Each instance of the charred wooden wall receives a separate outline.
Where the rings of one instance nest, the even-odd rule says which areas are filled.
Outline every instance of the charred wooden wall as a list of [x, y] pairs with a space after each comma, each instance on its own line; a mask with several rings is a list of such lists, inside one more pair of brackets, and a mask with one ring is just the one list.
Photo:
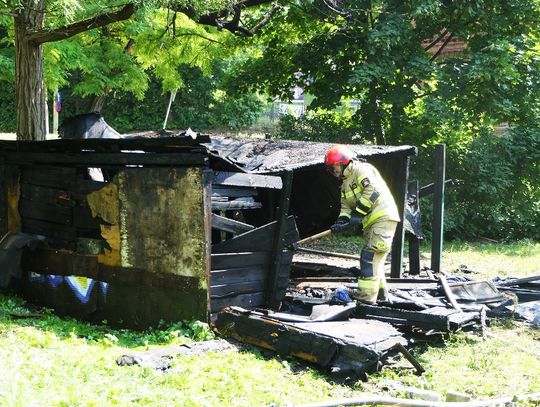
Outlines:
[[[1, 144], [1, 161], [0, 175], [3, 179], [0, 221], [1, 232], [21, 232], [46, 237], [34, 250], [24, 249], [21, 266], [26, 275], [20, 285], [23, 295], [33, 302], [55, 308], [57, 312], [99, 321], [106, 320], [113, 324], [143, 328], [163, 320], [197, 319], [206, 320], [208, 313], [207, 277], [209, 270], [209, 215], [208, 210], [209, 186], [206, 180], [206, 150], [192, 141], [172, 140], [123, 141], [115, 140], [84, 141], [61, 140], [53, 142]], [[88, 180], [88, 167], [100, 167], [115, 175], [107, 183]], [[125, 148], [138, 153], [121, 153]]]
[[[215, 172], [212, 187], [212, 208], [214, 212], [212, 226], [215, 231], [228, 231], [226, 240], [214, 239], [211, 252], [211, 271], [209, 276], [210, 310], [212, 314], [227, 306], [237, 305], [250, 309], [258, 307], [274, 307], [283, 299], [288, 283], [293, 252], [291, 245], [299, 239], [294, 217], [287, 215], [292, 176], [285, 177], [285, 184], [280, 177], [263, 175], [223, 172]], [[261, 190], [272, 190], [281, 196], [277, 202], [260, 202]], [[244, 223], [248, 219], [253, 218], [253, 212], [262, 210], [268, 214], [256, 224]], [[244, 222], [229, 219], [238, 213]]]
[[[265, 226], [240, 235], [212, 247], [210, 282], [210, 294], [211, 312], [215, 313], [225, 306], [235, 305], [250, 309], [266, 306], [267, 302], [266, 294], [271, 283], [270, 272], [272, 261], [276, 255], [272, 247], [273, 238], [277, 228], [277, 222], [273, 222]], [[283, 247], [279, 248], [281, 260], [277, 276], [277, 289], [276, 296], [278, 300], [283, 298], [289, 281], [290, 267], [293, 255], [292, 243], [298, 240], [298, 234], [292, 215], [286, 221], [283, 239]]]

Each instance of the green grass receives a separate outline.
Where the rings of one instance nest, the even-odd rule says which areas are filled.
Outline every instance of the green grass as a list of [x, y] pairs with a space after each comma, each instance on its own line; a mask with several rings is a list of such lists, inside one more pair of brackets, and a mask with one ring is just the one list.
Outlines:
[[[213, 333], [203, 324], [182, 322], [142, 332], [115, 329], [83, 323], [67, 318], [59, 318], [47, 310], [38, 310], [42, 317], [20, 318], [16, 315], [36, 311], [16, 298], [0, 294], [0, 406], [111, 406], [115, 405], [184, 406], [240, 406], [291, 405], [368, 394], [401, 395], [388, 390], [392, 382], [437, 392], [443, 395], [448, 391], [467, 393], [475, 399], [492, 398], [540, 391], [540, 357], [533, 354], [540, 355], [540, 331], [510, 320], [495, 323], [486, 341], [476, 334], [460, 333], [450, 335], [441, 343], [422, 344], [411, 351], [427, 370], [422, 376], [417, 376], [405, 360], [371, 375], [368, 381], [343, 385], [332, 382], [324, 373], [293, 360], [264, 356], [256, 350], [226, 353], [211, 353], [195, 356], [179, 356], [173, 359], [171, 370], [160, 372], [138, 366], [122, 367], [115, 365], [116, 358], [128, 352], [213, 338]], [[512, 244], [448, 244], [442, 263], [448, 271], [464, 263], [486, 274], [523, 276], [537, 272], [540, 258], [540, 245], [526, 241]], [[336, 248], [342, 251], [344, 244], [338, 242]]]
[[[533, 275], [540, 275], [540, 244], [526, 239], [519, 242], [509, 243], [459, 242], [445, 242], [443, 247], [442, 268], [444, 272], [459, 274], [461, 264], [477, 272], [468, 276], [476, 280], [491, 279], [497, 276], [504, 277], [508, 276], [523, 277]], [[302, 246], [322, 250], [359, 255], [362, 244], [362, 238], [355, 236], [350, 237], [344, 236], [330, 236], [311, 242]], [[430, 267], [431, 247], [429, 243], [423, 243], [421, 247], [421, 266]], [[407, 260], [408, 252], [407, 243], [404, 250], [405, 260]]]
[[213, 336], [209, 329], [201, 329], [201, 323], [179, 324], [143, 332], [111, 329], [103, 326], [94, 326], [67, 318], [60, 318], [46, 311], [41, 318], [17, 318], [9, 315], [29, 313], [21, 300], [0, 294], [0, 406], [102, 406], [106, 405], [185, 406], [248, 406], [278, 403], [311, 401], [353, 394], [349, 387], [332, 385], [318, 371], [307, 368], [296, 368], [297, 362], [264, 357], [258, 352], [209, 353], [197, 356], [180, 356], [174, 359], [172, 368], [164, 373], [137, 366], [121, 367], [116, 365], [115, 359], [125, 353], [173, 344], [180, 344]]
[[[493, 243], [473, 243], [462, 242], [445, 244], [443, 254], [443, 262], [444, 270], [451, 273], [459, 269], [460, 265], [464, 264], [479, 272], [479, 275], [471, 275], [475, 279], [490, 279], [496, 276], [504, 277], [509, 276], [522, 277], [540, 274], [540, 244], [527, 240], [519, 242], [503, 244]], [[425, 253], [427, 258], [430, 249], [426, 247]]]

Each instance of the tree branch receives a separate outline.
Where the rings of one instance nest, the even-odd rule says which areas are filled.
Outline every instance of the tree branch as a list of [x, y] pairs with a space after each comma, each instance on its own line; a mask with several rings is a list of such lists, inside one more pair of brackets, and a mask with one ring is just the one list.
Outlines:
[[270, 22], [272, 17], [276, 14], [280, 7], [278, 4], [274, 4], [272, 8], [268, 14], [257, 24], [253, 27], [252, 26], [251, 32], [255, 33], [265, 26]]
[[193, 32], [194, 33], [184, 32], [186, 33], [175, 34], [173, 38], [186, 37], [192, 36], [201, 38], [209, 42], [215, 43], [217, 44], [224, 45], [222, 42], [215, 40], [209, 37], [207, 37], [201, 34]]
[[135, 7], [133, 3], [128, 3], [121, 9], [112, 13], [105, 13], [62, 27], [52, 30], [42, 30], [31, 32], [26, 36], [26, 40], [39, 44], [57, 41], [69, 38], [80, 33], [96, 28], [102, 27], [112, 23], [129, 19], [135, 11]]
[[0, 12], [0, 15], [4, 16], [13, 17], [14, 17], [14, 18], [18, 16], [16, 13], [12, 12]]
[[202, 15], [198, 15], [195, 8], [191, 6], [179, 8], [174, 10], [183, 13], [191, 19], [200, 24], [217, 27], [219, 29], [226, 29], [234, 34], [246, 36], [253, 36], [258, 30], [266, 25], [279, 8], [279, 6], [274, 5], [271, 11], [258, 23], [251, 29], [241, 25], [241, 12], [247, 9], [274, 2], [276, 0], [246, 0], [234, 3], [231, 7]]

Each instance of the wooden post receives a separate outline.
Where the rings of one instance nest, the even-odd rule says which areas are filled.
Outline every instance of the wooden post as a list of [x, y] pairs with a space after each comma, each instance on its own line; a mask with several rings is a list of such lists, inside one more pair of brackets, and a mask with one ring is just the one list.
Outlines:
[[441, 261], [443, 241], [444, 209], [445, 172], [446, 152], [446, 148], [445, 144], [437, 144], [435, 154], [435, 189], [433, 203], [433, 216], [432, 245], [431, 269], [436, 272], [441, 272]]
[[56, 91], [53, 94], [53, 101], [52, 105], [53, 115], [53, 125], [50, 133], [53, 134], [58, 134], [58, 128], [59, 122], [58, 124], [59, 118], [59, 113], [56, 106], [57, 102], [57, 98], [58, 90], [54, 90]]
[[287, 171], [284, 176], [283, 185], [281, 193], [279, 206], [277, 212], [276, 225], [272, 250], [271, 260], [269, 266], [267, 290], [266, 291], [266, 303], [269, 308], [275, 308], [279, 305], [279, 301], [277, 297], [277, 292], [279, 272], [281, 265], [281, 260], [284, 243], [284, 236], [286, 229], [286, 222], [289, 209], [290, 195], [292, 185], [293, 175], [292, 171]]
[[396, 183], [396, 189], [394, 198], [396, 203], [401, 220], [397, 226], [393, 241], [391, 255], [391, 278], [401, 278], [402, 276], [403, 253], [404, 231], [404, 222], [405, 214], [406, 196], [409, 171], [409, 157], [407, 156], [402, 158], [398, 172]]
[[4, 159], [0, 156], [0, 240], [8, 231], [8, 225], [7, 202], [6, 180], [5, 173], [5, 168]]
[[211, 202], [212, 192], [212, 186], [213, 172], [206, 168], [202, 173], [203, 195], [202, 197], [203, 203], [205, 246], [205, 269], [206, 283], [208, 288], [206, 294], [207, 311], [206, 309], [207, 318], [206, 322], [210, 323], [211, 315], [211, 301], [210, 297], [211, 275], [211, 258], [212, 236], [213, 231], [212, 226], [212, 206]]
[[172, 104], [174, 101], [177, 93], [177, 89], [173, 90], [175, 91], [171, 91], [167, 109], [166, 112], [163, 125], [163, 130], [165, 130], [170, 112]]
[[[420, 246], [418, 237], [412, 233], [409, 233], [409, 274], [414, 275], [420, 275]], [[414, 196], [414, 203], [411, 208], [414, 212], [418, 211], [419, 207], [419, 184], [418, 180], [409, 182], [408, 186], [409, 196]]]

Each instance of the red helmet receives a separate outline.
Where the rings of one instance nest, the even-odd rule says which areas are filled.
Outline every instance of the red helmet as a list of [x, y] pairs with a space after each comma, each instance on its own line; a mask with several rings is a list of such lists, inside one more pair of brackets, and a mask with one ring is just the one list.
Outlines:
[[332, 166], [336, 164], [342, 164], [344, 168], [349, 164], [352, 158], [354, 157], [354, 153], [348, 148], [342, 145], [335, 145], [328, 150], [325, 155], [325, 159], [324, 161], [327, 166]]

